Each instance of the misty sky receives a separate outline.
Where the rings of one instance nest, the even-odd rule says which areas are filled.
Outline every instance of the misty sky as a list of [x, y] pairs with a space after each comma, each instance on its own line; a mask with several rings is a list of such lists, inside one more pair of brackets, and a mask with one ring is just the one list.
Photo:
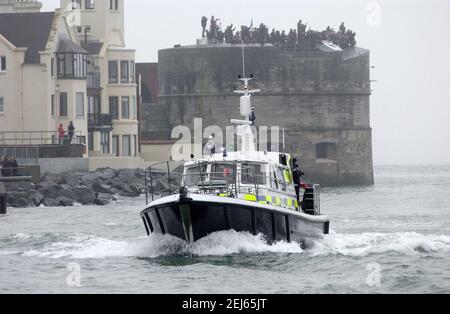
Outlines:
[[[298, 20], [302, 19], [315, 29], [323, 29], [329, 25], [337, 29], [342, 21], [357, 33], [358, 46], [372, 50], [372, 65], [376, 67], [372, 72], [372, 79], [379, 81], [373, 84], [372, 111], [372, 120], [375, 164], [415, 164], [450, 163], [450, 0], [300, 0], [126, 0], [126, 41], [128, 46], [137, 49], [137, 62], [157, 62], [157, 50], [171, 47], [175, 44], [194, 44], [201, 34], [200, 19], [203, 15], [209, 16], [214, 15], [222, 20], [222, 24], [249, 25], [252, 18], [258, 26], [262, 21], [271, 28], [286, 29], [295, 28]], [[59, 0], [43, 0], [45, 11], [59, 6]]]

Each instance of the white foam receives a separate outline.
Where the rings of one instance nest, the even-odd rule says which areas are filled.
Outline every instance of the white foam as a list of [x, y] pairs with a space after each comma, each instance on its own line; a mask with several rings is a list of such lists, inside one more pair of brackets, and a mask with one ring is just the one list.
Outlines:
[[200, 256], [220, 256], [244, 253], [262, 253], [266, 252], [277, 253], [302, 253], [302, 250], [299, 244], [295, 243], [278, 242], [273, 245], [268, 245], [266, 241], [262, 235], [254, 236], [249, 233], [239, 233], [233, 230], [229, 231], [215, 233], [194, 243], [189, 250], [192, 254]]
[[23, 240], [26, 240], [31, 238], [34, 236], [24, 233], [18, 233], [14, 235], [12, 235], [13, 240], [14, 239]]
[[313, 247], [309, 250], [309, 254], [314, 255], [334, 255], [357, 256], [367, 256], [371, 254], [379, 254], [393, 252], [410, 255], [414, 255], [442, 251], [450, 251], [450, 237], [446, 236], [426, 235], [415, 233], [392, 233], [388, 234], [380, 233], [366, 233], [362, 234], [332, 234], [326, 237], [322, 240], [317, 241]]
[[102, 238], [85, 236], [76, 236], [72, 237], [70, 242], [57, 242], [38, 250], [29, 250], [21, 254], [26, 257], [34, 257], [54, 259], [66, 258], [75, 259], [97, 259], [121, 257], [132, 257], [155, 258], [161, 256], [186, 255], [207, 256], [221, 256], [242, 253], [260, 253], [264, 252], [283, 253], [301, 253], [302, 251], [299, 245], [294, 243], [290, 244], [282, 242], [271, 246], [266, 243], [262, 236], [256, 236], [246, 233], [238, 233], [234, 231], [226, 231], [213, 234], [190, 246], [180, 239], [167, 235], [153, 235], [147, 238], [142, 238], [136, 239], [130, 242], [122, 241], [115, 241]]
[[82, 235], [73, 236], [67, 242], [56, 242], [45, 246], [41, 249], [27, 250], [22, 256], [55, 259], [65, 258], [72, 259], [96, 259], [130, 257], [153, 258], [164, 256], [181, 256], [185, 255], [202, 256], [224, 256], [236, 254], [273, 253], [286, 254], [298, 254], [305, 253], [311, 256], [342, 255], [347, 256], [365, 256], [393, 252], [404, 254], [430, 254], [440, 251], [450, 251], [450, 237], [444, 236], [423, 235], [416, 233], [397, 233], [389, 234], [375, 233], [353, 234], [333, 234], [315, 242], [313, 246], [304, 252], [297, 243], [280, 242], [269, 246], [261, 235], [255, 236], [248, 233], [240, 233], [233, 231], [225, 231], [216, 233], [204, 238], [190, 246], [180, 239], [167, 235], [152, 235], [148, 237], [134, 239], [130, 241], [116, 241], [98, 237]]

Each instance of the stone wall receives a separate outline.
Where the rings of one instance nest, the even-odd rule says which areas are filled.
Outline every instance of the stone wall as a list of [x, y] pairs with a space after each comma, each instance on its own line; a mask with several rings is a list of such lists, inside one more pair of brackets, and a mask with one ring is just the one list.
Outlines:
[[[314, 50], [286, 51], [270, 46], [260, 47], [246, 46], [246, 74], [254, 74], [251, 88], [259, 88], [263, 91], [254, 98], [258, 126], [279, 126], [286, 129], [286, 150], [300, 157], [304, 169], [310, 179], [326, 185], [373, 184], [372, 139], [372, 131], [370, 125], [370, 54], [367, 49], [353, 48], [342, 51], [326, 52], [319, 49]], [[241, 87], [237, 78], [242, 72], [242, 50], [240, 46], [220, 45], [196, 46], [161, 50], [159, 56], [160, 103], [168, 118], [171, 126], [182, 125], [193, 126], [193, 118], [202, 117], [204, 126], [217, 125], [223, 128], [228, 125], [231, 118], [239, 118], [239, 98], [233, 94], [233, 89]], [[317, 145], [322, 143], [330, 143], [336, 147], [332, 158], [318, 158]]]

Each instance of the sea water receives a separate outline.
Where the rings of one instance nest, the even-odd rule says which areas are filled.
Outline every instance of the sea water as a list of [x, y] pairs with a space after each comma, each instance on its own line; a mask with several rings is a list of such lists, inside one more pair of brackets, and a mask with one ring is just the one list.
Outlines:
[[230, 231], [213, 234], [191, 246], [171, 236], [153, 235], [147, 238], [139, 213], [145, 206], [144, 199], [122, 199], [109, 206], [77, 206], [69, 208], [55, 208], [9, 209], [9, 214], [0, 218], [0, 293], [245, 293], [450, 293], [450, 166], [376, 166], [376, 185], [372, 187], [355, 187], [326, 189], [322, 190], [322, 212], [332, 218], [331, 234], [304, 251], [298, 244], [281, 242], [271, 246], [266, 244], [263, 237]]

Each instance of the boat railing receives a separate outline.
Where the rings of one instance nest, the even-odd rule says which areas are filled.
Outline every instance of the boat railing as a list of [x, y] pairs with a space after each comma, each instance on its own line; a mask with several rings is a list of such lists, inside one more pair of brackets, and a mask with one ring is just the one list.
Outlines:
[[153, 202], [157, 194], [160, 195], [171, 195], [177, 193], [182, 181], [182, 173], [172, 169], [176, 163], [172, 161], [167, 161], [154, 164], [146, 170], [144, 171], [145, 179], [146, 202], [147, 206], [149, 202], [149, 197], [150, 195]]
[[219, 171], [208, 171], [207, 165], [216, 165], [223, 166], [222, 162], [204, 162], [191, 167], [195, 169], [198, 167], [198, 171], [184, 173], [184, 169], [175, 168], [173, 165], [179, 166], [179, 164], [169, 161], [154, 164], [145, 171], [146, 202], [148, 205], [150, 196], [152, 202], [158, 197], [178, 194], [181, 186], [185, 186], [189, 190], [201, 194], [216, 195], [237, 198], [242, 194], [249, 195], [254, 195], [258, 201], [260, 195], [265, 194], [264, 191], [270, 192], [276, 190], [286, 192], [288, 184], [283, 178], [283, 180], [268, 173], [255, 173], [254, 167], [250, 167], [237, 163], [226, 163], [228, 167], [227, 170]]

